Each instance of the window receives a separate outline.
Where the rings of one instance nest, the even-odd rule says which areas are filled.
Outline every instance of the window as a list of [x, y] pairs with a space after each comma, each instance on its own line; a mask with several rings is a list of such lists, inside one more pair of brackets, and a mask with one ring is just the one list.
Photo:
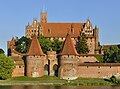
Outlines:
[[21, 68], [21, 66], [18, 67]]
[[74, 34], [74, 28], [72, 28], [71, 31], [72, 34]]
[[51, 34], [51, 29], [48, 29], [48, 33]]

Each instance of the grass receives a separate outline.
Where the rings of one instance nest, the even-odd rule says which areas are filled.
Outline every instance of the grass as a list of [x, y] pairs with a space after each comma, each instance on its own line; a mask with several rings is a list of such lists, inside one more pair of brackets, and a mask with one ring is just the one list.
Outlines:
[[79, 78], [75, 80], [69, 82], [65, 80], [59, 79], [58, 77], [52, 76], [46, 76], [35, 78], [31, 77], [27, 77], [26, 76], [22, 77], [14, 77], [7, 80], [1, 81], [0, 80], [0, 85], [53, 85], [62, 86], [60, 85], [69, 86], [93, 86], [97, 85], [95, 86], [102, 85], [113, 85], [111, 82], [107, 81], [106, 81], [102, 78]]

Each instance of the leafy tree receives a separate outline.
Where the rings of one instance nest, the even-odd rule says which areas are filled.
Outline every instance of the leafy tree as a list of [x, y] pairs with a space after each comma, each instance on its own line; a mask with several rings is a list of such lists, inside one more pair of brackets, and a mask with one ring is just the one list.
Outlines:
[[52, 48], [52, 41], [47, 38], [44, 38], [41, 34], [39, 37], [39, 41], [42, 49], [45, 54], [46, 52], [51, 50]]
[[108, 48], [108, 50], [104, 52], [104, 56], [105, 62], [116, 63], [116, 62], [120, 62], [120, 49], [116, 46], [111, 46], [109, 50]]
[[0, 54], [4, 54], [4, 50], [2, 49], [0, 49]]
[[0, 54], [0, 79], [4, 79], [3, 80], [11, 77], [12, 72], [14, 68], [14, 61], [8, 57], [7, 58], [4, 54]]
[[76, 48], [78, 53], [81, 54], [87, 54], [89, 51], [87, 43], [87, 39], [84, 33], [81, 33], [80, 38], [79, 38], [77, 43], [76, 44]]
[[45, 54], [47, 51], [52, 51], [50, 50], [55, 51], [58, 53], [59, 53], [62, 47], [63, 42], [58, 40], [59, 39], [55, 39], [52, 41], [47, 38], [46, 38], [41, 35], [39, 35], [39, 41], [42, 49]]
[[102, 56], [95, 56], [97, 60], [101, 63], [104, 63], [104, 57]]
[[16, 45], [16, 50], [21, 53], [26, 53], [28, 51], [31, 41], [30, 39], [23, 36], [22, 38], [21, 36], [21, 38], [17, 40]]
[[58, 39], [54, 39], [52, 43], [52, 48], [54, 52], [55, 50], [58, 54], [61, 50], [63, 45], [63, 41], [59, 41]]

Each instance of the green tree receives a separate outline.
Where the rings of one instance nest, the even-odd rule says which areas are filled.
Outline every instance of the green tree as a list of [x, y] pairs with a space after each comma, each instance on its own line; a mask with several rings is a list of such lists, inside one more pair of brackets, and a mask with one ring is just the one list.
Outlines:
[[39, 35], [39, 41], [42, 49], [45, 54], [47, 51], [52, 51], [50, 50], [55, 51], [58, 53], [61, 51], [62, 46], [63, 42], [58, 40], [59, 39], [54, 39], [52, 42], [50, 39], [46, 38], [41, 35]]
[[14, 68], [14, 61], [8, 57], [7, 58], [4, 54], [0, 54], [0, 79], [4, 79], [2, 80], [10, 78], [12, 74], [12, 72]]
[[105, 62], [116, 63], [116, 62], [120, 62], [120, 49], [116, 46], [111, 46], [108, 50], [104, 52], [104, 56]]
[[26, 53], [28, 51], [31, 41], [30, 39], [23, 36], [22, 38], [21, 36], [21, 38], [17, 40], [16, 45], [16, 50], [21, 53]]
[[0, 54], [4, 54], [4, 50], [2, 49], [0, 49]]
[[52, 43], [52, 48], [54, 52], [55, 50], [58, 54], [61, 50], [63, 45], [63, 41], [59, 41], [58, 39], [54, 39]]
[[79, 38], [77, 43], [76, 44], [76, 48], [78, 53], [81, 54], [87, 54], [89, 51], [87, 43], [87, 39], [85, 34], [83, 33], [80, 34], [80, 38]]
[[39, 35], [39, 41], [42, 49], [45, 54], [46, 52], [51, 50], [52, 48], [52, 41], [47, 38], [45, 38], [41, 35]]

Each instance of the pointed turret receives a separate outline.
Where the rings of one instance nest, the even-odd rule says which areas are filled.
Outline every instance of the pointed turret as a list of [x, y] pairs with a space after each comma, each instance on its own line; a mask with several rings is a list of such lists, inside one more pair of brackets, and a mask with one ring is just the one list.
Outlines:
[[12, 45], [14, 46], [16, 41], [15, 41], [14, 37], [12, 37], [11, 44]]
[[62, 52], [59, 54], [64, 55], [78, 55], [77, 51], [76, 50], [70, 35], [69, 32], [66, 37], [66, 39], [63, 46]]
[[32, 40], [28, 53], [29, 56], [39, 56], [44, 55], [43, 51], [42, 50], [38, 40], [36, 36], [34, 35], [32, 39]]

